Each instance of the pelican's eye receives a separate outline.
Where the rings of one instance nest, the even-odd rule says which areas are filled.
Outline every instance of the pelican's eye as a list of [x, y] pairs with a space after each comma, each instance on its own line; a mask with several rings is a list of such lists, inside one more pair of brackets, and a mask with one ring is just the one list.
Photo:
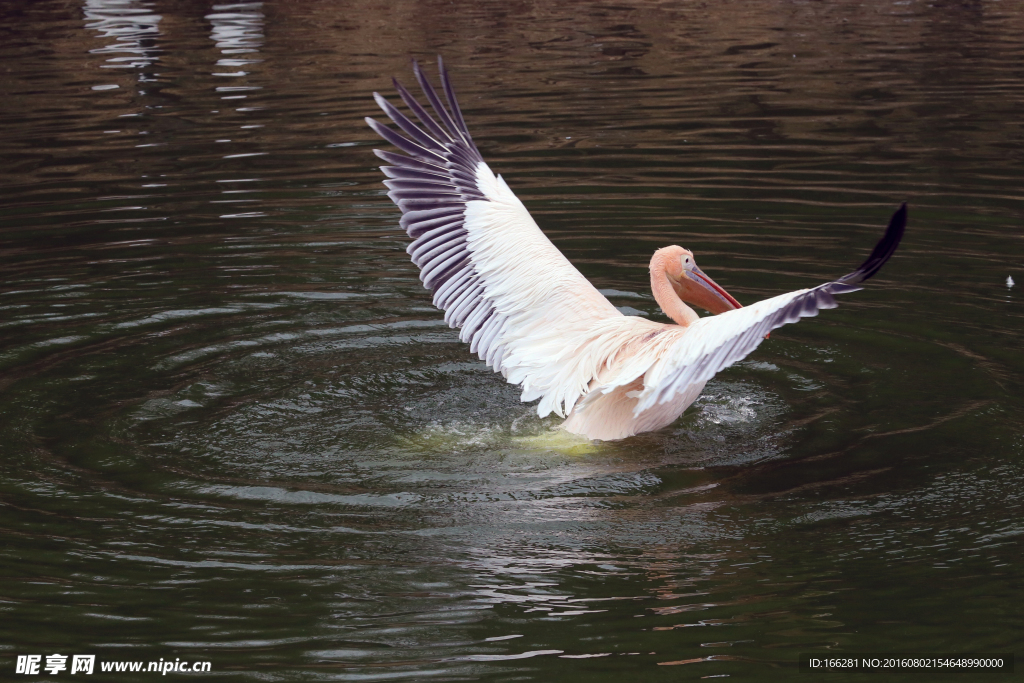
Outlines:
[[691, 270], [694, 266], [692, 257], [688, 255], [685, 255], [680, 258], [681, 265], [684, 270]]

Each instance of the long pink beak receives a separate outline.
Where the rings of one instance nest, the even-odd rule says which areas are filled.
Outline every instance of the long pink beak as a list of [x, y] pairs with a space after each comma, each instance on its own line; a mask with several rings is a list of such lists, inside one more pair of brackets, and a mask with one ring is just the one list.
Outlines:
[[709, 277], [698, 267], [694, 266], [691, 272], [700, 279], [700, 284], [708, 288], [726, 302], [732, 305], [733, 309], [742, 308], [742, 305], [733, 297]]
[[693, 283], [681, 298], [699, 306], [715, 314], [718, 314], [743, 307], [739, 302], [709, 277], [698, 267], [694, 265], [692, 269], [684, 271], [684, 275], [689, 282]]

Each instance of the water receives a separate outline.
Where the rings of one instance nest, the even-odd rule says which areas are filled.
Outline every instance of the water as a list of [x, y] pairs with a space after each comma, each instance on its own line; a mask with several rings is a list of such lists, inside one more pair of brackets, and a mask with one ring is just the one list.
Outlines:
[[[1024, 46], [1024, 12], [1010, 2], [628, 4], [242, 3], [91, 1], [7, 3], [0, 8], [2, 83], [0, 286], [0, 667], [11, 673], [16, 654], [96, 654], [100, 660], [210, 660], [213, 674], [248, 680], [659, 680], [796, 678], [799, 652], [1021, 652], [1024, 519], [1024, 313], [1019, 282], [1024, 282]], [[408, 57], [446, 56], [478, 146], [571, 261], [621, 308], [663, 320], [649, 293], [645, 265], [656, 247], [677, 243], [694, 250], [703, 269], [744, 303], [837, 277], [862, 261], [900, 200], [910, 201], [910, 228], [896, 256], [865, 291], [844, 297], [840, 308], [778, 331], [747, 360], [717, 376], [691, 411], [669, 428], [616, 443], [588, 444], [559, 433], [456, 340], [421, 288], [370, 150], [379, 144], [362, 122], [393, 74], [410, 83]]]

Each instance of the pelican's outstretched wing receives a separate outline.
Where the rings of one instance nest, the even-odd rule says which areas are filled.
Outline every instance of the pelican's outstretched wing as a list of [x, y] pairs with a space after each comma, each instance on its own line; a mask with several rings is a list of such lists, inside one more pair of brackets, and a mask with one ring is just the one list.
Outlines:
[[[493, 174], [471, 139], [440, 57], [439, 70], [448, 110], [416, 63], [413, 67], [418, 82], [437, 117], [436, 121], [397, 80], [393, 82], [401, 98], [421, 123], [416, 124], [375, 92], [374, 97], [387, 116], [404, 132], [404, 136], [370, 118], [365, 119], [372, 129], [409, 156], [378, 150], [374, 153], [391, 165], [382, 167], [391, 198], [402, 211], [401, 225], [414, 241], [407, 248], [425, 286], [433, 291], [433, 303], [444, 311], [449, 326], [461, 328], [460, 339], [511, 383], [523, 385], [522, 401], [541, 398], [538, 414], [569, 412], [606, 360], [606, 344], [589, 344], [594, 326], [624, 316], [573, 267], [543, 233], [501, 177]], [[590, 352], [580, 352], [580, 345], [592, 347]]]
[[648, 352], [638, 354], [621, 368], [613, 379], [601, 385], [593, 394], [610, 392], [617, 387], [627, 385], [643, 375], [644, 386], [634, 410], [636, 414], [669, 400], [692, 384], [711, 379], [716, 373], [749, 355], [772, 330], [805, 317], [816, 316], [819, 310], [837, 307], [834, 295], [860, 290], [857, 285], [873, 276], [892, 255], [901, 240], [907, 220], [906, 204], [902, 204], [893, 215], [884, 234], [867, 260], [856, 270], [834, 281], [809, 289], [798, 290], [761, 301], [749, 306], [698, 320], [687, 328], [661, 339], [653, 339]]

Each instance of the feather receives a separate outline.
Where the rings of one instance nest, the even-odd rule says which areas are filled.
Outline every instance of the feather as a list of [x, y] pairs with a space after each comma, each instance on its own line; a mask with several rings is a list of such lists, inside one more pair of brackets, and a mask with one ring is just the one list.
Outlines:
[[906, 204], [895, 213], [882, 239], [858, 269], [830, 283], [785, 294], [683, 325], [665, 325], [640, 318], [623, 316], [551, 243], [501, 176], [496, 176], [486, 164], [471, 137], [448, 74], [439, 57], [438, 66], [446, 107], [415, 60], [412, 69], [434, 116], [399, 83], [393, 81], [400, 98], [419, 124], [375, 92], [375, 101], [405, 135], [367, 117], [368, 126], [407, 155], [374, 149], [374, 153], [389, 165], [382, 167], [389, 196], [403, 213], [400, 225], [413, 240], [406, 249], [449, 326], [461, 328], [460, 340], [511, 384], [522, 385], [522, 401], [538, 400], [537, 414], [568, 416], [564, 428], [594, 438], [618, 438], [668, 425], [698, 396], [708, 378], [754, 351], [770, 330], [836, 306], [834, 295], [858, 291], [860, 283], [875, 275], [896, 250], [906, 225]]

